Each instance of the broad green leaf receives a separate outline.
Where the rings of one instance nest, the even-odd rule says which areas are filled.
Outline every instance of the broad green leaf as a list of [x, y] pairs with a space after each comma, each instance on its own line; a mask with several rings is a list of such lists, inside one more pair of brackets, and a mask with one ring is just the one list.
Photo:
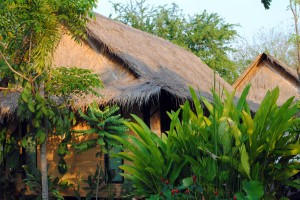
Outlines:
[[182, 168], [186, 165], [187, 161], [188, 160], [184, 160], [180, 163], [182, 164], [177, 164], [175, 165], [173, 170], [171, 172], [170, 179], [170, 183], [173, 184], [174, 184], [177, 179], [179, 175], [182, 170]]
[[242, 113], [244, 117], [246, 123], [247, 129], [247, 133], [249, 137], [250, 148], [252, 146], [252, 142], [253, 140], [252, 136], [254, 131], [254, 122], [252, 118], [247, 112], [243, 111], [242, 112]]
[[245, 192], [246, 192], [248, 200], [259, 200], [263, 197], [264, 193], [264, 189], [262, 183], [258, 181], [255, 180], [251, 181], [245, 181], [245, 179], [242, 183], [243, 187], [242, 187]]
[[242, 144], [240, 148], [241, 156], [241, 165], [244, 172], [251, 180], [250, 173], [250, 166], [248, 152], [247, 154], [246, 148], [244, 144]]
[[196, 110], [197, 114], [198, 117], [203, 116], [203, 110], [199, 99], [195, 91], [192, 87], [189, 87], [190, 92], [193, 100], [193, 102], [195, 105]]
[[184, 187], [186, 188], [193, 184], [193, 178], [191, 177], [186, 177], [188, 178], [184, 178], [182, 181]]
[[244, 89], [238, 101], [237, 105], [237, 109], [240, 113], [241, 112], [246, 102], [246, 98], [248, 94], [251, 87], [251, 86], [249, 83]]
[[[212, 116], [214, 113], [214, 109], [212, 104], [210, 103], [209, 102], [206, 98], [202, 97], [201, 98], [201, 99], [204, 104]], [[216, 116], [218, 116], [217, 113]]]
[[35, 140], [36, 138], [38, 142], [38, 144], [41, 144], [45, 141], [46, 137], [46, 133], [44, 131], [40, 130], [39, 129], [35, 136]]
[[229, 112], [230, 112], [233, 105], [233, 101], [235, 93], [235, 91], [230, 94], [229, 93], [227, 99], [226, 99], [224, 104], [222, 105], [224, 106], [223, 110], [222, 117], [227, 117], [229, 116]]
[[282, 156], [291, 156], [300, 154], [300, 143], [298, 142], [296, 143], [287, 145], [281, 149], [277, 149], [276, 148], [275, 153]]

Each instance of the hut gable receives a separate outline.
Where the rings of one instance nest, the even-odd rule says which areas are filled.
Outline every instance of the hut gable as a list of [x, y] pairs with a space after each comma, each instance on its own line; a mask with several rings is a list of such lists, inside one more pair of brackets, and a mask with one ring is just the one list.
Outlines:
[[282, 104], [289, 98], [293, 96], [298, 100], [300, 97], [300, 84], [298, 78], [297, 72], [279, 60], [265, 53], [262, 53], [252, 62], [244, 72], [233, 85], [234, 88], [239, 92], [240, 92], [244, 89], [246, 85], [251, 84], [251, 88], [247, 99], [257, 103], [261, 102], [265, 95], [268, 90], [271, 90], [278, 86], [280, 90], [278, 104]]

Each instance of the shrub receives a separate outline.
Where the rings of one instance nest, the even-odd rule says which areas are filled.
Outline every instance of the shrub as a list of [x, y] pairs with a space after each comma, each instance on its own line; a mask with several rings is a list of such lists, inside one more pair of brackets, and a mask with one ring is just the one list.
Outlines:
[[[262, 184], [266, 195], [281, 197], [280, 189], [281, 185], [290, 185], [299, 188], [299, 182], [289, 179], [300, 170], [300, 164], [296, 157], [300, 152], [299, 131], [300, 119], [294, 116], [300, 111], [292, 97], [279, 107], [276, 103], [280, 90], [277, 88], [267, 93], [256, 113], [254, 118], [245, 99], [251, 86], [247, 86], [236, 104], [234, 99], [235, 93], [230, 94], [225, 91], [226, 96], [223, 101], [219, 95], [213, 93], [214, 99], [212, 103], [203, 97], [199, 98], [195, 91], [191, 88], [191, 93], [193, 100], [193, 107], [188, 101], [176, 111], [172, 111], [168, 114], [171, 119], [170, 130], [160, 138], [154, 133], [137, 117], [133, 116], [138, 123], [125, 123], [135, 134], [128, 141], [114, 135], [114, 138], [124, 145], [126, 151], [115, 155], [133, 163], [121, 167], [126, 173], [122, 174], [133, 181], [137, 192], [146, 196], [160, 193], [163, 187], [160, 181], [160, 176], [168, 179], [171, 185], [175, 185], [187, 175], [195, 174], [204, 190], [204, 196], [208, 199], [214, 199], [216, 191], [219, 198], [231, 198], [237, 193], [248, 187], [246, 183], [252, 184], [256, 181]], [[208, 112], [208, 116], [204, 115], [204, 105]]]

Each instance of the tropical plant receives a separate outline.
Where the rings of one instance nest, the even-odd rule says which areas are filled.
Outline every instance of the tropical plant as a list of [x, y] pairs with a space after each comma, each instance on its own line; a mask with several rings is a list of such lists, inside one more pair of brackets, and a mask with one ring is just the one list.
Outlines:
[[99, 196], [99, 192], [103, 191], [103, 190], [107, 189], [106, 181], [107, 177], [106, 177], [104, 172], [101, 166], [101, 162], [98, 166], [97, 164], [96, 170], [94, 174], [90, 174], [87, 178], [87, 180], [83, 180], [87, 185], [88, 186], [81, 188], [84, 190], [88, 192], [86, 196], [86, 199], [89, 200], [95, 197], [96, 199], [97, 200]]
[[[24, 165], [23, 167], [25, 171], [26, 175], [26, 178], [22, 181], [29, 187], [31, 192], [33, 192], [35, 199], [42, 199], [42, 192], [41, 177], [41, 173], [39, 169], [35, 168], [29, 168], [28, 166]], [[60, 180], [60, 178], [56, 177], [55, 178], [50, 175], [48, 175], [49, 195], [50, 199], [57, 199], [61, 200], [65, 198], [60, 194], [59, 190], [63, 190], [67, 188], [71, 187], [67, 180]], [[31, 196], [31, 199], [33, 199], [33, 196]]]
[[[111, 151], [113, 147], [121, 148], [120, 144], [115, 140], [111, 139], [111, 136], [114, 135], [122, 138], [126, 137], [127, 127], [122, 123], [127, 120], [122, 118], [120, 114], [115, 114], [119, 111], [119, 107], [115, 106], [108, 107], [108, 106], [101, 110], [95, 101], [93, 104], [89, 105], [88, 109], [84, 112], [81, 110], [78, 111], [79, 115], [79, 121], [83, 121], [89, 126], [89, 130], [73, 130], [72, 132], [76, 137], [80, 136], [84, 136], [86, 139], [78, 144], [74, 144], [73, 146], [78, 154], [82, 153], [94, 148], [98, 150], [95, 156], [100, 158], [103, 154], [107, 154]], [[108, 182], [107, 178], [108, 171], [102, 171], [101, 163], [97, 165], [95, 173], [88, 176], [88, 179], [83, 181], [89, 185], [83, 188], [84, 190], [89, 191], [87, 195], [87, 200], [92, 198], [95, 196], [97, 200], [99, 196], [99, 192], [105, 189], [108, 193], [108, 195], [114, 195], [113, 187], [106, 184]], [[62, 152], [67, 148], [67, 145], [63, 145]], [[79, 194], [77, 191], [77, 197]]]
[[121, 198], [125, 200], [129, 200], [133, 198], [134, 198], [134, 191], [133, 182], [131, 180], [125, 179], [122, 185], [121, 190]]
[[149, 200], [163, 200], [168, 199], [166, 200], [185, 199], [189, 200], [187, 199], [195, 200], [204, 198], [203, 193], [203, 189], [197, 180], [197, 178], [194, 174], [192, 177], [183, 178], [180, 185], [176, 187], [170, 184], [167, 184], [165, 179], [162, 178], [162, 182], [164, 186], [162, 190], [159, 194], [149, 196]]
[[248, 181], [244, 180], [242, 183], [243, 186], [242, 187], [246, 194], [246, 196], [242, 193], [241, 192], [236, 194], [235, 196], [237, 199], [246, 200], [250, 200], [248, 199], [255, 200], [259, 200], [263, 197], [264, 193], [264, 189], [262, 183], [261, 183], [258, 181]]
[[[226, 156], [235, 158], [240, 156], [238, 149], [242, 142], [236, 142], [234, 138], [239, 138], [238, 132], [238, 127], [233, 123], [242, 121], [239, 113], [243, 108], [250, 112], [245, 103], [245, 99], [249, 88], [248, 86], [239, 100], [236, 107], [233, 103], [234, 93], [228, 95], [223, 102], [217, 94], [213, 92], [214, 100], [214, 104], [209, 103], [205, 98], [199, 99], [194, 90], [191, 89], [191, 94], [193, 98], [193, 108], [188, 101], [177, 111], [169, 113], [171, 120], [170, 130], [167, 132], [169, 137], [179, 146], [179, 154], [187, 159], [190, 163], [191, 174], [196, 174], [204, 190], [205, 196], [209, 198], [214, 198], [214, 193], [218, 192], [219, 196], [232, 197], [235, 191], [239, 189], [240, 185], [238, 178], [240, 172], [221, 160], [219, 156]], [[204, 104], [209, 112], [208, 118], [204, 114]], [[242, 171], [242, 165], [238, 168]]]
[[163, 185], [161, 182], [161, 177], [165, 177], [169, 184], [174, 185], [187, 162], [184, 158], [177, 154], [177, 148], [171, 140], [164, 134], [161, 139], [157, 134], [152, 132], [142, 120], [136, 116], [132, 115], [133, 119], [137, 122], [123, 122], [129, 129], [133, 131], [134, 135], [128, 135], [128, 140], [121, 137], [112, 135], [111, 138], [116, 140], [124, 146], [124, 151], [113, 155], [112, 156], [118, 157], [130, 162], [130, 164], [125, 164], [119, 167], [126, 173], [121, 173], [124, 177], [132, 181], [136, 194], [147, 196], [154, 194], [158, 194], [162, 191]]
[[12, 199], [12, 200], [22, 196], [24, 191], [19, 188], [17, 188], [17, 184], [18, 178], [21, 174], [21, 172], [22, 159], [20, 159], [20, 146], [18, 142], [20, 138], [17, 131], [15, 129], [16, 125], [6, 126], [2, 126], [0, 123], [0, 199], [8, 200]]
[[[242, 198], [252, 197], [253, 184], [258, 182], [264, 187], [257, 186], [260, 195], [278, 197], [282, 196], [280, 189], [282, 185], [291, 185], [299, 187], [298, 181], [289, 179], [299, 171], [300, 161], [296, 159], [300, 149], [299, 142], [299, 133], [300, 119], [294, 116], [299, 112], [298, 104], [293, 103], [293, 97], [280, 106], [276, 104], [280, 90], [277, 88], [267, 93], [259, 108], [253, 118], [246, 99], [250, 86], [247, 86], [236, 103], [235, 100], [235, 92], [229, 93], [225, 91], [226, 96], [222, 98], [217, 94], [213, 92], [213, 102], [211, 103], [203, 97], [200, 98], [192, 88], [191, 95], [193, 99], [193, 107], [188, 101], [176, 111], [168, 113], [171, 120], [170, 129], [161, 139], [154, 133], [137, 117], [133, 116], [137, 123], [124, 123], [136, 134], [129, 136], [128, 141], [118, 137], [112, 137], [124, 145], [126, 151], [115, 155], [133, 163], [120, 167], [125, 170], [124, 177], [133, 180], [135, 187], [139, 193], [147, 196], [151, 194], [160, 194], [164, 188], [159, 180], [161, 176], [172, 186], [176, 185], [188, 174], [195, 174], [200, 184], [203, 188], [203, 194], [207, 199], [224, 198], [231, 198], [238, 192], [245, 190], [249, 197], [245, 197], [242, 193], [237, 194]], [[204, 105], [208, 112], [208, 116], [204, 115]], [[181, 165], [177, 164], [178, 167], [173, 166], [178, 160]]]
[[[85, 36], [85, 26], [92, 14], [91, 10], [96, 6], [96, 0], [80, 1], [67, 0], [63, 1], [51, 0], [13, 0], [11, 1], [5, 1], [0, 4], [0, 69], [1, 81], [0, 90], [6, 92], [20, 92], [20, 96], [18, 110], [20, 117], [29, 124], [29, 130], [23, 141], [23, 146], [27, 147], [29, 136], [41, 146], [41, 178], [43, 189], [42, 188], [43, 199], [48, 199], [48, 183], [46, 139], [48, 134], [57, 131], [62, 134], [69, 129], [71, 116], [67, 102], [60, 103], [59, 100], [62, 96], [67, 96], [88, 93], [91, 91], [87, 88], [102, 87], [97, 75], [91, 75], [92, 79], [83, 77], [81, 70], [61, 68], [63, 69], [52, 70], [52, 59], [53, 53], [63, 33], [67, 33], [72, 35], [74, 39], [78, 40]], [[64, 75], [75, 75], [76, 79], [75, 83], [83, 83], [79, 79], [90, 83], [85, 85], [63, 82], [55, 82], [62, 87], [56, 87], [50, 83], [60, 78]], [[85, 74], [92, 74], [88, 69]], [[66, 71], [72, 74], [64, 74]], [[64, 80], [75, 80], [69, 78]], [[57, 88], [62, 90], [55, 91]]]
[[277, 184], [292, 184], [291, 177], [300, 171], [299, 160], [293, 160], [300, 152], [299, 130], [295, 131], [292, 127], [299, 127], [300, 119], [294, 116], [299, 112], [299, 108], [297, 104], [293, 103], [293, 97], [280, 106], [275, 105], [279, 95], [279, 89], [277, 88], [272, 91], [267, 93], [259, 108], [256, 113], [255, 117], [253, 118], [245, 112], [242, 113], [247, 130], [245, 136], [249, 137], [245, 142], [245, 152], [247, 152], [250, 160], [244, 163], [250, 166], [249, 177], [254, 180], [260, 180], [265, 187], [265, 191], [271, 193], [281, 186]]
[[[195, 114], [187, 101], [182, 107], [182, 115], [180, 119], [178, 111], [170, 113], [171, 123], [170, 130], [168, 134], [181, 150], [179, 154], [185, 157], [190, 161], [192, 172], [199, 176], [205, 192], [212, 194], [214, 190], [218, 190], [220, 195], [232, 197], [235, 191], [241, 191], [241, 180], [258, 180], [264, 185], [264, 189], [267, 195], [271, 194], [275, 194], [282, 184], [287, 185], [294, 185], [298, 181], [291, 181], [289, 178], [299, 172], [299, 161], [294, 159], [299, 153], [299, 132], [294, 130], [299, 125], [300, 120], [294, 116], [299, 112], [298, 104], [293, 103], [293, 97], [280, 106], [275, 105], [279, 94], [279, 89], [277, 88], [267, 94], [253, 118], [245, 100], [250, 87], [246, 87], [237, 104], [234, 103], [234, 93], [230, 94], [226, 93], [226, 97], [223, 102], [219, 96], [214, 93], [214, 99], [213, 104], [209, 103], [204, 97], [200, 102], [195, 92], [191, 90], [196, 113]], [[209, 117], [204, 117], [202, 102], [209, 112]], [[227, 192], [222, 194], [222, 190]]]
[[74, 146], [78, 154], [90, 150], [98, 145], [99, 150], [96, 154], [101, 155], [104, 153], [108, 153], [112, 147], [120, 147], [120, 144], [115, 140], [111, 139], [111, 135], [115, 135], [121, 137], [125, 137], [128, 130], [126, 126], [122, 123], [126, 120], [122, 118], [120, 114], [115, 114], [119, 111], [119, 107], [115, 106], [105, 107], [102, 111], [96, 103], [91, 104], [85, 113], [79, 110], [79, 114], [82, 119], [86, 122], [90, 129], [86, 130], [79, 130], [73, 131], [78, 137], [83, 135], [87, 136], [93, 134], [97, 134], [97, 136], [86, 140]]

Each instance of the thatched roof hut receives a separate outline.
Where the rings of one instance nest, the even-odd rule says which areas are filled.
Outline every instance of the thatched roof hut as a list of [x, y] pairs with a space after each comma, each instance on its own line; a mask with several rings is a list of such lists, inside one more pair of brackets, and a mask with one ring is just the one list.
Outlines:
[[[200, 90], [202, 95], [212, 101], [211, 90], [215, 81], [216, 89], [222, 92], [223, 88], [230, 92], [234, 89], [220, 77], [216, 74], [214, 82], [214, 72], [197, 57], [192, 53], [163, 39], [141, 31], [120, 23], [96, 14], [96, 20], [91, 21], [87, 28], [87, 39], [79, 43], [75, 42], [68, 34], [63, 35], [54, 54], [53, 61], [54, 67], [64, 66], [69, 67], [78, 67], [92, 70], [99, 75], [106, 87], [99, 90], [103, 97], [99, 97], [88, 95], [80, 99], [75, 99], [75, 109], [85, 107], [89, 104], [95, 101], [100, 105], [115, 103], [121, 106], [121, 113], [124, 118], [130, 118], [129, 113], [133, 113], [142, 118], [152, 131], [160, 135], [162, 131], [168, 130], [169, 120], [166, 111], [178, 108], [178, 103], [190, 98], [188, 85]], [[95, 171], [97, 162], [106, 163], [103, 157], [99, 158], [95, 158], [95, 150], [76, 155], [73, 151], [65, 157], [67, 164], [71, 167], [68, 172], [63, 177], [75, 182], [78, 181], [78, 174], [84, 178]], [[14, 93], [0, 94], [0, 120], [14, 115], [17, 109], [19, 93]], [[50, 136], [47, 141], [47, 158], [49, 165], [49, 170], [54, 176], [58, 175], [57, 166], [59, 159], [56, 152], [57, 146], [62, 139], [56, 136]], [[72, 128], [79, 130], [87, 128], [84, 123]], [[86, 194], [82, 190], [81, 194]], [[24, 130], [20, 127], [21, 132]]]
[[251, 88], [249, 92], [248, 99], [254, 102], [261, 102], [265, 95], [267, 91], [279, 86], [280, 92], [279, 97], [277, 102], [279, 105], [285, 102], [289, 97], [295, 96], [296, 101], [300, 99], [300, 83], [298, 78], [297, 71], [293, 69], [274, 57], [269, 55], [265, 53], [262, 53], [248, 66], [244, 72], [232, 86], [239, 92], [243, 90], [247, 84], [251, 83]]
[[[120, 105], [131, 106], [136, 104], [140, 106], [150, 101], [158, 101], [163, 92], [174, 97], [177, 101], [188, 99], [189, 95], [188, 86], [192, 86], [200, 90], [204, 96], [211, 98], [210, 91], [213, 85], [213, 71], [196, 56], [192, 53], [182, 48], [163, 39], [128, 26], [97, 14], [96, 15], [96, 20], [91, 21], [87, 28], [88, 39], [80, 44], [72, 40], [69, 35], [63, 35], [54, 55], [54, 66], [73, 66], [90, 69], [99, 74], [104, 83], [105, 88], [99, 91], [105, 98], [99, 98], [88, 96], [76, 101], [76, 106], [83, 107], [95, 100], [100, 104], [107, 103], [116, 103]], [[6, 96], [0, 95], [0, 117], [4, 117], [15, 112], [17, 105], [18, 93], [13, 93]], [[229, 91], [232, 91], [232, 87], [216, 74], [216, 80], [217, 88], [224, 88]]]

